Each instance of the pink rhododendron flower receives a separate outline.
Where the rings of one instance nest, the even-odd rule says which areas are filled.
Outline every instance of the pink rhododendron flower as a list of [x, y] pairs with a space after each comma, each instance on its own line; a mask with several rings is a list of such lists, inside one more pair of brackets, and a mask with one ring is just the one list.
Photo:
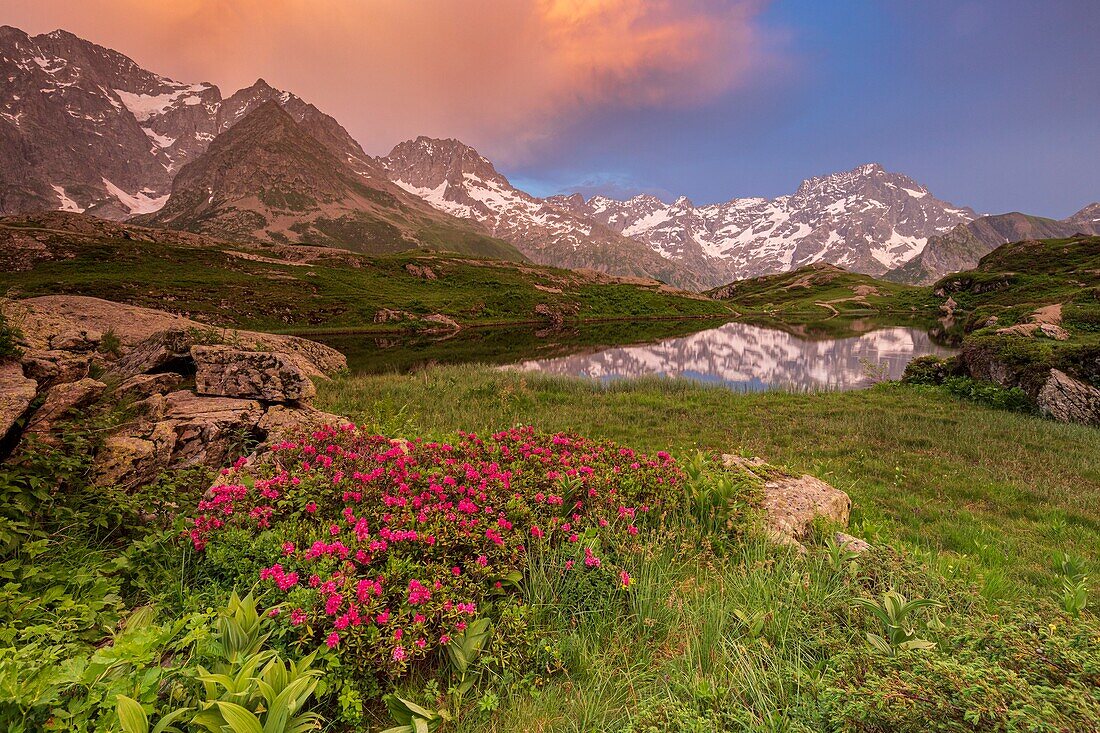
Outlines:
[[[257, 554], [273, 544], [282, 548], [280, 562], [258, 570], [267, 592], [284, 595], [293, 610], [279, 614], [305, 645], [322, 641], [375, 674], [403, 674], [406, 664], [434, 649], [451, 641], [448, 634], [464, 630], [482, 612], [494, 620], [520, 599], [508, 578], [524, 569], [528, 537], [552, 548], [591, 540], [581, 558], [588, 569], [606, 566], [640, 534], [641, 519], [653, 507], [661, 508], [668, 487], [682, 480], [682, 473], [666, 453], [651, 459], [628, 448], [571, 435], [544, 435], [529, 427], [510, 428], [483, 438], [463, 432], [454, 443], [390, 439], [344, 425], [320, 428], [298, 440], [277, 442], [270, 449], [280, 460], [243, 463], [225, 473], [229, 479], [201, 499], [185, 535], [199, 552], [219, 542], [228, 529], [254, 537]], [[626, 572], [612, 566], [623, 589], [634, 583]], [[392, 633], [355, 633], [360, 625], [384, 627]], [[597, 557], [595, 547], [606, 548], [608, 555]], [[300, 507], [312, 518], [302, 521]]]

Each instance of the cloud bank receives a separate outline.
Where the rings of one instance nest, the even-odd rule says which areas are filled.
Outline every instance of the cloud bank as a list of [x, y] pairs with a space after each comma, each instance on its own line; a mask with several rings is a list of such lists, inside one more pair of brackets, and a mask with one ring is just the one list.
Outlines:
[[5, 22], [35, 33], [59, 27], [123, 52], [153, 71], [181, 80], [217, 82], [227, 94], [261, 76], [274, 85], [296, 93], [339, 119], [369, 152], [383, 153], [394, 143], [417, 134], [458, 137], [505, 164], [528, 162], [569, 144], [567, 129], [590, 116], [619, 112], [624, 116], [650, 108], [691, 108], [735, 91], [772, 61], [772, 42], [759, 20], [767, 0], [175, 0], [166, 4], [141, 0], [103, 0], [75, 3], [58, 0], [40, 0], [5, 8]]

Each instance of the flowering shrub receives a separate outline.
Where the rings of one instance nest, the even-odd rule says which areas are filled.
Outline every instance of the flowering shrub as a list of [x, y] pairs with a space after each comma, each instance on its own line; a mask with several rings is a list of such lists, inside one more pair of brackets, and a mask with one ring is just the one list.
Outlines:
[[275, 612], [304, 639], [323, 641], [348, 663], [394, 676], [432, 655], [478, 617], [497, 617], [505, 607], [523, 602], [519, 590], [525, 556], [532, 548], [560, 548], [574, 558], [565, 563], [568, 572], [599, 572], [628, 589], [632, 578], [615, 564], [616, 553], [635, 538], [663, 496], [677, 496], [682, 473], [667, 452], [648, 457], [627, 448], [570, 435], [542, 435], [529, 426], [498, 433], [486, 440], [461, 432], [456, 444], [391, 440], [350, 427], [324, 429], [301, 441], [276, 444], [253, 467], [240, 460], [200, 504], [189, 535], [198, 551], [244, 537], [257, 554], [276, 547], [279, 557], [266, 557], [258, 580], [278, 598]]

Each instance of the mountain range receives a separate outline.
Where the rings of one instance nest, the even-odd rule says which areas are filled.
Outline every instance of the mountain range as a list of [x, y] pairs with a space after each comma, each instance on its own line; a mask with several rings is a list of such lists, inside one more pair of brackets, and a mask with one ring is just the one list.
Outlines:
[[352, 161], [340, 157], [305, 130], [276, 100], [269, 100], [256, 107], [224, 133], [216, 137], [205, 152], [183, 166], [173, 180], [172, 191], [162, 209], [131, 219], [136, 223], [248, 241], [337, 245], [368, 254], [382, 254], [423, 247], [519, 261], [525, 258], [509, 243], [492, 238], [470, 225], [442, 214], [384, 179], [361, 175]]
[[975, 268], [981, 258], [1003, 244], [1019, 241], [1052, 238], [1066, 238], [1079, 234], [1100, 235], [1100, 203], [1093, 203], [1065, 220], [1057, 220], [1014, 212], [997, 215], [985, 216], [955, 227], [946, 233], [931, 237], [922, 251], [902, 266], [886, 274], [884, 278], [900, 282], [925, 285], [933, 283], [945, 275]]
[[926, 282], [944, 271], [970, 265], [1008, 237], [1097, 231], [1100, 205], [1093, 205], [1062, 223], [1014, 214], [982, 218], [972, 209], [942, 201], [913, 179], [872, 164], [803, 181], [793, 194], [772, 198], [739, 198], [699, 207], [683, 196], [670, 204], [648, 194], [622, 200], [601, 196], [562, 195], [540, 198], [516, 188], [484, 156], [458, 140], [421, 137], [399, 144], [385, 157], [369, 156], [336, 120], [290, 92], [275, 89], [262, 80], [225, 98], [215, 84], [178, 82], [144, 69], [126, 56], [61, 30], [37, 36], [0, 26], [0, 214], [60, 210], [251, 241], [338, 245], [369, 253], [424, 247], [661, 280], [680, 287], [701, 290], [735, 280], [822, 263], [907, 282]]

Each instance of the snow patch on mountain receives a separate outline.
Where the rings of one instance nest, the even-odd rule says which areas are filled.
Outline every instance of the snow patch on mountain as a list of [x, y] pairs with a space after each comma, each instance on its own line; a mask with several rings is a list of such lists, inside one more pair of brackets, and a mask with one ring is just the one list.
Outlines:
[[167, 194], [161, 196], [153, 197], [148, 189], [144, 189], [134, 194], [129, 194], [104, 177], [102, 181], [108, 192], [129, 209], [131, 215], [151, 213], [156, 211], [163, 207], [168, 198]]
[[179, 84], [175, 90], [154, 95], [133, 93], [120, 89], [113, 90], [125, 106], [134, 116], [138, 122], [145, 122], [156, 116], [162, 115], [178, 102], [185, 105], [196, 105], [201, 103], [201, 99], [195, 95], [209, 88], [208, 84], [185, 85]]
[[79, 204], [69, 197], [63, 186], [52, 184], [51, 186], [58, 196], [61, 203], [60, 210], [68, 212], [81, 213], [85, 210]]

